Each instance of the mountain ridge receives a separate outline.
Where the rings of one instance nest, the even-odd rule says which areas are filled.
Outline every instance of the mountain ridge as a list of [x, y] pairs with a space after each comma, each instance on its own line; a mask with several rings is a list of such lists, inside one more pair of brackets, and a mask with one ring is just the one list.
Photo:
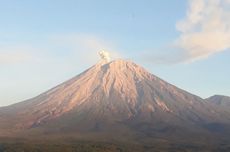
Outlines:
[[[142, 67], [130, 61], [120, 59], [109, 62], [102, 60], [82, 73], [63, 83], [45, 92], [34, 98], [6, 107], [0, 108], [0, 136], [2, 132], [15, 133], [16, 136], [23, 136], [31, 134], [38, 136], [45, 136], [46, 134], [54, 136], [60, 135], [65, 136], [71, 136], [75, 138], [84, 138], [92, 140], [102, 139], [115, 140], [120, 140], [140, 142], [138, 138], [142, 137], [145, 142], [158, 139], [166, 139], [170, 141], [192, 141], [196, 139], [203, 142], [206, 138], [213, 142], [218, 139], [230, 141], [229, 137], [230, 133], [230, 112], [219, 107], [199, 97], [170, 84], [154, 75], [150, 73]], [[126, 135], [123, 139], [124, 134]]]

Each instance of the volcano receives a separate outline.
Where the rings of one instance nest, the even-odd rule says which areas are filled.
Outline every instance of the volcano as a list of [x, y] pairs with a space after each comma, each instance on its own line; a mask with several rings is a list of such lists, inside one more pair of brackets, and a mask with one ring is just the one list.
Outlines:
[[0, 137], [11, 139], [11, 138], [36, 139], [73, 139], [79, 141], [83, 141], [104, 142], [137, 145], [148, 149], [160, 148], [164, 149], [171, 148], [175, 148], [203, 150], [208, 147], [210, 148], [223, 147], [227, 149], [230, 143], [230, 112], [222, 107], [207, 101], [197, 96], [176, 87], [150, 73], [142, 67], [136, 64], [131, 61], [119, 59], [110, 62], [105, 60], [101, 60], [95, 65], [73, 78], [45, 92], [34, 98], [9, 106], [0, 108]]

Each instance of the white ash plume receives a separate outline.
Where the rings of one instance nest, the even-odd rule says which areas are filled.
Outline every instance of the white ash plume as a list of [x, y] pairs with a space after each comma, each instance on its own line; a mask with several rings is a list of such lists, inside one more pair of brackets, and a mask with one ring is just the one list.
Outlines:
[[100, 55], [101, 59], [106, 61], [107, 62], [111, 61], [110, 60], [110, 57], [109, 52], [102, 50], [104, 51], [100, 51], [98, 54]]

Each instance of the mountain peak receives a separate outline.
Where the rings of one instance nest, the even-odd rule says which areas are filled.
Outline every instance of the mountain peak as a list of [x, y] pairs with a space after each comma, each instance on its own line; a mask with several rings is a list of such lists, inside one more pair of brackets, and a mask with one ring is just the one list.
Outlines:
[[116, 59], [111, 61], [107, 61], [103, 59], [102, 59], [96, 64], [101, 65], [105, 65], [105, 64], [113, 66], [124, 66], [129, 64], [130, 65], [136, 65], [137, 66], [135, 63], [130, 60], [122, 59]]
[[119, 59], [111, 61], [105, 64], [102, 64], [99, 70], [95, 73], [97, 78], [95, 79], [100, 80], [100, 85], [103, 89], [104, 92], [106, 96], [109, 96], [111, 91], [113, 90], [117, 92], [118, 92], [124, 96], [128, 96], [132, 99], [129, 100], [133, 100], [135, 99], [137, 95], [136, 84], [144, 78], [148, 72], [141, 67], [130, 61], [128, 60]]
[[17, 127], [37, 126], [51, 120], [57, 119], [69, 113], [75, 113], [86, 119], [107, 120], [111, 121], [119, 120], [119, 121], [135, 119], [145, 119], [149, 121], [161, 119], [158, 115], [162, 115], [167, 120], [174, 115], [176, 120], [178, 116], [187, 119], [185, 115], [181, 115], [185, 110], [187, 114], [194, 114], [190, 109], [195, 109], [196, 113], [203, 113], [199, 116], [192, 116], [193, 121], [199, 120], [198, 117], [204, 117], [209, 111], [206, 106], [204, 112], [200, 112], [200, 107], [204, 107], [201, 101], [202, 99], [178, 88], [164, 81], [150, 73], [142, 67], [128, 60], [119, 59], [107, 62], [104, 58], [87, 70], [75, 77], [40, 95], [27, 101], [15, 105], [17, 115], [21, 115], [24, 120]]
[[[151, 82], [156, 77], [149, 73], [142, 67], [128, 60], [119, 59], [108, 62], [102, 58], [99, 62], [87, 70], [75, 77], [40, 95], [39, 96], [27, 101], [26, 103], [33, 101], [33, 106], [20, 112], [22, 115], [30, 113], [36, 113], [36, 116], [31, 116], [33, 120], [31, 123], [39, 124], [43, 122], [48, 119], [56, 118], [72, 110], [77, 109], [86, 105], [88, 107], [92, 107], [100, 105], [98, 108], [102, 110], [104, 105], [108, 105], [109, 109], [113, 109], [116, 111], [120, 111], [120, 108], [125, 111], [124, 118], [126, 118], [132, 115], [137, 111], [136, 107], [141, 97], [142, 99], [142, 94], [150, 94], [151, 91], [149, 87], [144, 90], [147, 81]], [[153, 106], [148, 106], [152, 109], [153, 109]], [[166, 104], [162, 106], [167, 107]], [[121, 108], [116, 107], [118, 106]]]
[[145, 75], [152, 75], [149, 72], [142, 67], [136, 64], [130, 60], [118, 59], [111, 61], [107, 63], [106, 64], [103, 60], [99, 62], [99, 65], [103, 67], [100, 68], [105, 72], [109, 71], [110, 73], [115, 75], [120, 76], [119, 74], [122, 74], [122, 76], [127, 77], [127, 75], [132, 74], [130, 75], [135, 75], [137, 77], [143, 77]]
[[[220, 133], [226, 133], [226, 139], [229, 139], [230, 130], [226, 132], [222, 131], [230, 125], [229, 109], [225, 108], [230, 102], [224, 102], [222, 96], [215, 96], [211, 98], [216, 102], [220, 99], [219, 107], [198, 97], [174, 86], [155, 76], [140, 66], [128, 60], [117, 59], [110, 62], [106, 54], [102, 54], [101, 59], [97, 64], [71, 79], [51, 89], [32, 99], [0, 109], [0, 133], [10, 132], [8, 134], [21, 134], [25, 133], [25, 136], [32, 135], [35, 137], [43, 137], [43, 134], [52, 135], [56, 134], [58, 138], [64, 135], [70, 137], [69, 135], [77, 136], [80, 139], [111, 139], [113, 142], [116, 136], [120, 139], [140, 141], [148, 141], [157, 137], [161, 140], [169, 138], [173, 140], [178, 139], [183, 140], [191, 137], [196, 140], [202, 136], [205, 136], [200, 141], [205, 141], [211, 137], [216, 138], [216, 133], [211, 132], [220, 130]], [[219, 134], [218, 138], [224, 134]]]

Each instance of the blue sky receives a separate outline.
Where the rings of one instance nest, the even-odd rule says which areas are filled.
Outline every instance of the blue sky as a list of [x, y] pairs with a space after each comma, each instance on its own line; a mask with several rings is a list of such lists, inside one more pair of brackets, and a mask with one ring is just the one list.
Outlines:
[[186, 1], [176, 0], [161, 0], [155, 1], [151, 0], [135, 1], [128, 0], [124, 1], [120, 0], [113, 1], [99, 0], [95, 1], [91, 0], [41, 0], [37, 1], [31, 0], [23, 0], [19, 1], [13, 0], [6, 1], [0, 0], [0, 102], [0, 106], [7, 105], [27, 99], [35, 96], [78, 74], [95, 63], [99, 60], [98, 51], [104, 49], [110, 52], [113, 58], [121, 58], [130, 59], [142, 65], [152, 73], [179, 87], [204, 98], [216, 94], [230, 95], [230, 70], [227, 69], [230, 67], [230, 20], [229, 16], [230, 0], [190, 0]]

